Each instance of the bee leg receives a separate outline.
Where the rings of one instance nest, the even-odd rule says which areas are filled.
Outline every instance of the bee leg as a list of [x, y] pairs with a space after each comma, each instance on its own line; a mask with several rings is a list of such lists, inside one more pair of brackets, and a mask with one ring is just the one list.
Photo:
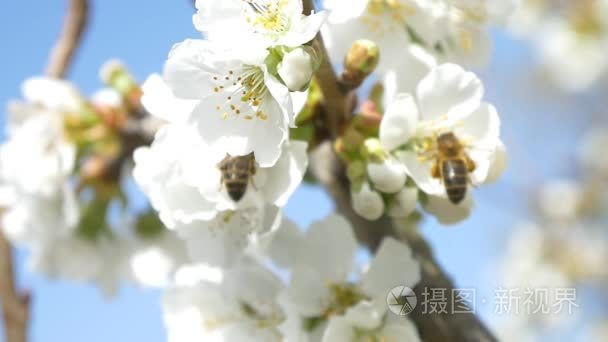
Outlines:
[[439, 168], [439, 164], [435, 162], [431, 170], [431, 176], [434, 178], [441, 178], [440, 170]]

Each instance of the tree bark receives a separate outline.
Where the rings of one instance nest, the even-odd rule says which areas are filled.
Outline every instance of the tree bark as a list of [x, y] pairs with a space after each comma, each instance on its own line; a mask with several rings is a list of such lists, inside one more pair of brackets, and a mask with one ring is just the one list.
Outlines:
[[27, 342], [27, 335], [29, 315], [29, 295], [25, 294], [19, 294], [16, 289], [14, 272], [13, 271], [13, 264], [12, 249], [1, 228], [0, 231], [0, 301], [2, 305], [2, 312], [4, 323], [4, 331], [7, 342]]

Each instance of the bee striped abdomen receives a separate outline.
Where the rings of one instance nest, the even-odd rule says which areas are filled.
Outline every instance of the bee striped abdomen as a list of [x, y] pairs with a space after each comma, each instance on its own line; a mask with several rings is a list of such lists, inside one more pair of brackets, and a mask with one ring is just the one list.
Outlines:
[[222, 174], [222, 182], [230, 198], [236, 202], [240, 201], [244, 196], [247, 190], [251, 178], [255, 172], [255, 162], [252, 155], [246, 155], [248, 156], [234, 157], [227, 157], [220, 163], [219, 167]]
[[443, 182], [445, 186], [448, 198], [453, 204], [459, 204], [465, 198], [468, 184], [468, 171], [466, 163], [463, 159], [447, 159], [442, 163], [441, 167]]

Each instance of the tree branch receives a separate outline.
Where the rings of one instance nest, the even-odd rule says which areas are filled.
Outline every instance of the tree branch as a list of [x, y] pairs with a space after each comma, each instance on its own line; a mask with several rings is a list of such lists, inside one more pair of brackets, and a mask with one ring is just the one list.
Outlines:
[[7, 342], [27, 342], [27, 336], [29, 313], [29, 295], [24, 295], [17, 293], [13, 268], [12, 247], [0, 228], [0, 301], [2, 305], [2, 312], [4, 323], [5, 336]]
[[46, 74], [51, 77], [61, 78], [64, 77], [68, 70], [72, 60], [76, 52], [82, 37], [85, 30], [88, 19], [89, 5], [87, 0], [70, 0], [64, 21], [64, 25], [59, 37], [51, 52], [46, 69]]
[[[343, 163], [333, 151], [333, 141], [328, 141], [319, 147], [311, 156], [311, 171], [333, 198], [337, 211], [347, 218], [353, 225], [358, 240], [373, 252], [378, 248], [384, 237], [395, 237], [408, 243], [421, 266], [421, 280], [414, 290], [419, 299], [427, 289], [444, 289], [449, 303], [457, 302], [452, 297], [454, 286], [451, 280], [439, 266], [428, 243], [420, 235], [416, 229], [400, 229], [386, 216], [375, 222], [367, 221], [355, 213], [351, 204], [350, 186]], [[432, 342], [457, 341], [476, 342], [495, 341], [497, 340], [474, 314], [423, 313], [422, 306], [418, 306], [410, 316], [416, 326], [423, 341]], [[313, 43], [316, 50], [322, 54], [323, 62], [316, 76], [324, 95], [325, 101], [325, 126], [329, 128], [331, 138], [335, 139], [340, 133], [341, 124], [351, 116], [349, 103], [353, 94], [341, 87], [333, 69], [320, 34]], [[314, 7], [312, 0], [304, 0], [304, 13], [309, 14]]]

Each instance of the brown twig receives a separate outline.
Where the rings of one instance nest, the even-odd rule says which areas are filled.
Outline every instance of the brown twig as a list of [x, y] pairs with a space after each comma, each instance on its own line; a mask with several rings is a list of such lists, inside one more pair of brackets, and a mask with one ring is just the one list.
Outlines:
[[[399, 229], [389, 218], [384, 217], [375, 222], [367, 221], [355, 213], [351, 205], [350, 188], [343, 163], [333, 151], [332, 141], [328, 141], [317, 149], [311, 156], [311, 171], [333, 198], [337, 211], [346, 217], [352, 224], [359, 241], [372, 251], [376, 250], [383, 239], [389, 236], [395, 237], [407, 242], [421, 266], [421, 280], [414, 290], [420, 299], [426, 289], [440, 289], [447, 292], [446, 298], [450, 299], [454, 286], [448, 275], [443, 271], [435, 259], [432, 251], [428, 244], [415, 229]], [[470, 341], [483, 342], [497, 340], [474, 314], [424, 313], [419, 306], [410, 316], [416, 326], [423, 341], [435, 342], [454, 341]], [[316, 77], [325, 96], [325, 126], [331, 130], [330, 135], [333, 140], [339, 133], [341, 124], [350, 117], [348, 102], [351, 93], [340, 85], [329, 59], [321, 37], [317, 36], [314, 43], [315, 49], [321, 53], [324, 61]], [[312, 0], [304, 0], [304, 11], [308, 14], [313, 7]]]
[[64, 20], [64, 25], [59, 37], [51, 52], [46, 69], [46, 74], [51, 77], [61, 78], [65, 76], [82, 38], [88, 19], [89, 5], [87, 0], [70, 0], [69, 3], [66, 16]]
[[18, 294], [15, 284], [15, 278], [13, 269], [12, 247], [0, 228], [0, 301], [2, 304], [2, 312], [4, 323], [5, 336], [7, 342], [27, 342], [27, 329], [29, 317], [29, 295]]

